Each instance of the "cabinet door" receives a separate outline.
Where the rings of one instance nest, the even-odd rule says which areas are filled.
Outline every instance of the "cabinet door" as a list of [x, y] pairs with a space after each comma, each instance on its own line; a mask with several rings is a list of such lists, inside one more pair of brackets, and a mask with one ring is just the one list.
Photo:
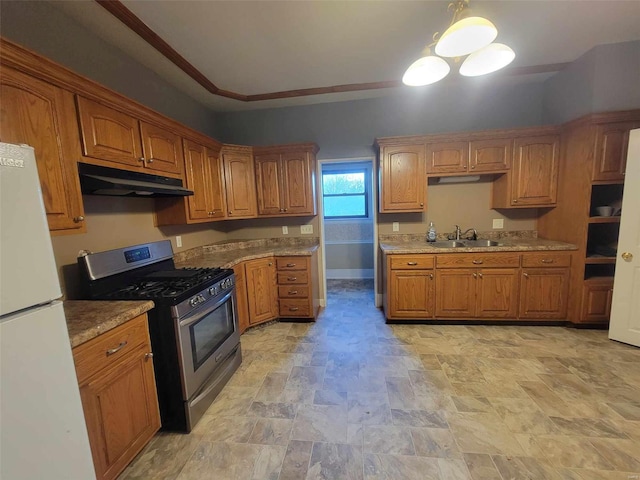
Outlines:
[[477, 276], [477, 285], [476, 316], [482, 318], [500, 318], [515, 319], [517, 315], [518, 297], [518, 283], [519, 277], [517, 269], [483, 269], [478, 271]]
[[475, 303], [477, 276], [476, 270], [472, 269], [453, 269], [449, 270], [436, 270], [436, 318], [467, 318], [475, 316]]
[[255, 156], [256, 180], [258, 211], [258, 215], [278, 215], [284, 213], [284, 207], [282, 187], [282, 173], [280, 169], [280, 154], [266, 154]]
[[185, 164], [186, 183], [188, 188], [194, 191], [194, 195], [187, 198], [190, 219], [194, 220], [201, 219], [210, 219], [212, 210], [211, 201], [210, 176], [208, 162], [206, 154], [205, 147], [189, 140], [184, 140]]
[[96, 374], [84, 384], [80, 386], [80, 391], [95, 468], [98, 479], [113, 479], [120, 473], [153, 436], [160, 426], [160, 422], [152, 361], [147, 355], [150, 350], [147, 344], [130, 353], [126, 359], [111, 368]]
[[247, 288], [245, 274], [245, 264], [242, 263], [233, 267], [235, 278], [236, 307], [238, 318], [239, 331], [241, 335], [249, 326], [249, 316], [247, 292]]
[[83, 155], [92, 158], [138, 167], [142, 166], [141, 136], [138, 120], [130, 116], [106, 106], [78, 96], [78, 107], [83, 148]]
[[488, 139], [486, 140], [478, 140], [470, 142], [470, 154], [469, 171], [476, 173], [496, 173], [505, 172], [510, 168], [512, 159], [513, 149], [513, 141], [510, 139]]
[[389, 278], [389, 309], [390, 317], [396, 318], [423, 319], [433, 318], [435, 304], [435, 284], [433, 271], [423, 270], [391, 270]]
[[289, 214], [301, 214], [315, 215], [316, 211], [315, 207], [314, 186], [315, 173], [311, 169], [311, 163], [306, 152], [288, 152], [281, 155], [281, 161], [283, 180], [283, 184], [284, 202], [283, 200], [284, 213]]
[[251, 153], [223, 152], [222, 151], [226, 188], [227, 212], [228, 218], [251, 218], [257, 215], [256, 193], [254, 163]]
[[559, 153], [559, 137], [555, 135], [523, 138], [517, 138], [514, 143], [514, 162], [512, 170], [511, 199], [512, 205], [544, 206], [556, 204], [557, 182], [559, 165], [558, 161]]
[[562, 320], [566, 319], [569, 281], [569, 270], [564, 268], [542, 268], [540, 269], [523, 269], [520, 291], [519, 318], [532, 319], [555, 319]]
[[209, 179], [210, 204], [211, 210], [210, 219], [225, 219], [227, 214], [226, 201], [226, 194], [224, 184], [224, 176], [222, 162], [219, 151], [206, 147], [205, 152], [207, 160]]
[[585, 282], [582, 297], [581, 322], [590, 324], [597, 323], [607, 323], [610, 317], [613, 288], [613, 279], [608, 279], [598, 282]]
[[630, 130], [639, 126], [639, 124], [630, 122], [621, 122], [605, 125], [598, 125], [596, 132], [596, 137], [595, 158], [593, 176], [593, 181], [623, 180], [626, 167], [627, 150]]
[[403, 146], [385, 146], [381, 149], [379, 186], [380, 194], [380, 206], [379, 211], [383, 213], [392, 212], [425, 212], [426, 200], [426, 190], [425, 151], [424, 145], [405, 145]]
[[82, 199], [75, 161], [80, 157], [80, 144], [77, 127], [73, 94], [3, 66], [0, 78], [0, 141], [17, 144], [23, 143], [34, 147], [38, 172], [49, 229], [54, 232], [84, 232], [84, 216]]
[[275, 263], [273, 258], [266, 258], [246, 262], [245, 267], [246, 282], [247, 284], [249, 315], [249, 323], [252, 325], [276, 318], [278, 313], [275, 267]]
[[427, 174], [442, 174], [465, 173], [467, 172], [469, 160], [469, 142], [443, 142], [441, 143], [430, 143], [426, 145]]
[[165, 173], [176, 174], [180, 174], [184, 163], [181, 137], [160, 127], [150, 124], [144, 122], [140, 122], [144, 161], [143, 163], [146, 168], [160, 174]]

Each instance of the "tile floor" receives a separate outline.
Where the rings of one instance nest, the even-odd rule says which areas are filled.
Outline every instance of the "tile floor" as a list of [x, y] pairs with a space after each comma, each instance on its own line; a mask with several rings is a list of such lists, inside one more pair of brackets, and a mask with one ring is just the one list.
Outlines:
[[640, 478], [640, 350], [607, 340], [607, 332], [547, 327], [386, 325], [382, 313], [374, 307], [370, 282], [331, 282], [329, 304], [315, 324], [275, 323], [246, 332], [242, 337], [243, 364], [191, 434], [160, 433], [122, 475], [120, 479], [207, 479], [270, 480], [337, 479], [540, 480], [626, 480]]

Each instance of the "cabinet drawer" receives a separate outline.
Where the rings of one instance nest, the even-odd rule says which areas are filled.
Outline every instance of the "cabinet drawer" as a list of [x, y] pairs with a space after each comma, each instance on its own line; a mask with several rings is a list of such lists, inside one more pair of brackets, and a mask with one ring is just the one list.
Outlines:
[[296, 272], [277, 273], [277, 282], [279, 285], [298, 284], [302, 284], [306, 285], [309, 279], [309, 275], [307, 271], [294, 271]]
[[309, 298], [309, 288], [306, 286], [300, 286], [295, 285], [291, 286], [278, 286], [278, 298]]
[[307, 270], [307, 261], [306, 257], [282, 257], [280, 258], [276, 258], [276, 266], [278, 271], [301, 270]]
[[147, 325], [147, 318], [146, 313], [112, 330], [73, 349], [73, 354], [78, 380], [81, 383], [101, 370], [114, 364], [141, 345], [149, 344]]
[[517, 267], [520, 263], [520, 254], [495, 254], [479, 253], [477, 254], [457, 254], [437, 255], [436, 262], [438, 268], [458, 268], [481, 267], [485, 268], [490, 267]]
[[548, 253], [540, 253], [524, 254], [522, 260], [522, 267], [569, 267], [571, 263], [571, 255], [564, 253], [556, 253], [550, 252]]
[[432, 269], [434, 266], [434, 257], [426, 255], [391, 255], [390, 258], [391, 269], [395, 270], [398, 269], [406, 270], [417, 269]]
[[311, 315], [310, 303], [308, 299], [284, 299], [280, 300], [279, 307], [279, 313], [280, 317], [307, 317]]

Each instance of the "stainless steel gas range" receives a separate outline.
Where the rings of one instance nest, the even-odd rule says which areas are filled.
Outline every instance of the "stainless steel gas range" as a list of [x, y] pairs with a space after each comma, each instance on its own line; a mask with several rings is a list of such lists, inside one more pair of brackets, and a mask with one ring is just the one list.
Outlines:
[[161, 241], [77, 257], [86, 298], [98, 300], [153, 300], [156, 306], [149, 313], [149, 328], [154, 356], [154, 367], [163, 429], [189, 432], [194, 426], [241, 363], [240, 337], [238, 328], [233, 270], [215, 268], [179, 269], [175, 267], [170, 241]]

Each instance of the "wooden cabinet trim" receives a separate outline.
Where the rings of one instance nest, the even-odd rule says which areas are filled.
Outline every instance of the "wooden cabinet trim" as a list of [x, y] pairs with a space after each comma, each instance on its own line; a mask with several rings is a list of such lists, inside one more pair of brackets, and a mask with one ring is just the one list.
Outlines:
[[503, 267], [518, 267], [520, 264], [520, 254], [516, 253], [497, 253], [468, 253], [454, 254], [456, 253], [436, 255], [436, 265], [438, 269], [447, 268], [480, 268]]

